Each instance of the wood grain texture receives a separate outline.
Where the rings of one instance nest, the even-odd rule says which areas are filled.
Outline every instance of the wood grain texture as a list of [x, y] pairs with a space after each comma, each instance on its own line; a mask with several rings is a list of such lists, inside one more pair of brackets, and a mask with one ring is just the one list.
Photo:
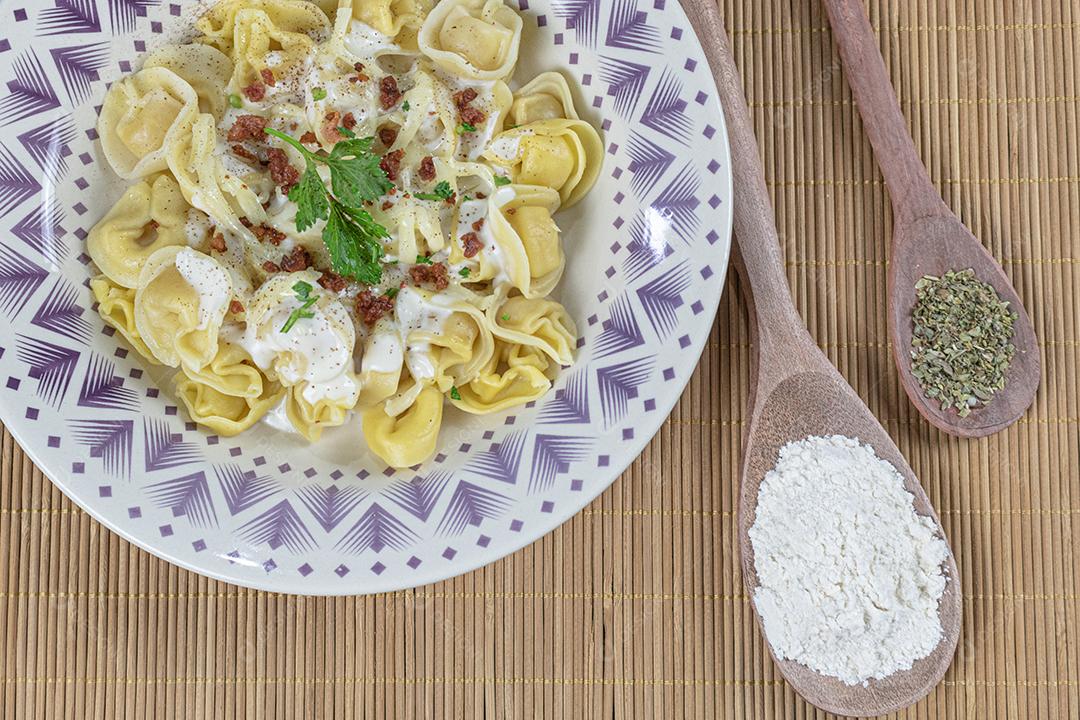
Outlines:
[[[123, 542], [64, 500], [5, 435], [0, 466], [0, 717], [53, 718], [580, 718], [823, 718], [784, 684], [763, 645], [742, 587], [734, 519], [749, 370], [748, 328], [738, 280], [732, 277], [700, 367], [667, 423], [627, 473], [580, 515], [541, 541], [498, 563], [452, 581], [387, 596], [335, 599], [292, 598], [242, 590], [176, 569]], [[950, 437], [929, 426], [907, 402], [891, 361], [884, 302], [890, 205], [847, 88], [820, 3], [803, 0], [722, 0], [722, 7], [748, 96], [796, 306], [817, 343], [882, 421], [928, 491], [956, 554], [964, 596], [962, 642], [941, 686], [898, 719], [1070, 718], [1080, 712], [1080, 268], [1080, 0], [866, 0], [900, 104], [935, 187], [1004, 267], [1030, 311], [1038, 338], [1045, 378], [1030, 412], [1003, 433], [976, 441]]]

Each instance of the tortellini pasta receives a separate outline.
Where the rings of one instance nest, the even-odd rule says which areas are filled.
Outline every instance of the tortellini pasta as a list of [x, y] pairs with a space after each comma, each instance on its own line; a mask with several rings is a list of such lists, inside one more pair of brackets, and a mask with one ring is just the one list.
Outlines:
[[118, 176], [129, 181], [159, 172], [166, 168], [166, 153], [171, 144], [187, 133], [198, 111], [198, 97], [194, 89], [176, 73], [164, 67], [150, 67], [113, 84], [106, 95], [98, 121], [98, 131], [105, 157]]
[[235, 435], [261, 423], [261, 432], [286, 432], [308, 442], [327, 442], [325, 436], [363, 438], [373, 458], [392, 467], [416, 466], [435, 454], [446, 405], [454, 415], [495, 413], [536, 400], [549, 391], [562, 367], [573, 363], [577, 329], [562, 305], [550, 299], [568, 261], [557, 213], [581, 200], [599, 174], [604, 153], [599, 134], [578, 115], [567, 76], [545, 71], [512, 92], [523, 24], [520, 15], [501, 0], [220, 0], [198, 19], [192, 43], [163, 45], [148, 54], [143, 68], [111, 86], [98, 121], [103, 155], [129, 187], [87, 236], [87, 252], [101, 273], [89, 281], [99, 314], [148, 362], [161, 365], [190, 419], [220, 435]]

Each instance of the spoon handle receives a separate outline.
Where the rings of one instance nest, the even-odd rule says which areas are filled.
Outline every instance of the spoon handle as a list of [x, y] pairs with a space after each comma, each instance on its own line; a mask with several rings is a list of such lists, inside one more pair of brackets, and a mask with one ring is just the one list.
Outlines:
[[733, 226], [739, 249], [732, 258], [745, 286], [745, 295], [750, 306], [751, 329], [756, 341], [753, 346], [766, 353], [765, 348], [791, 346], [790, 340], [793, 335], [805, 334], [806, 330], [792, 302], [769, 194], [739, 74], [730, 51], [727, 35], [714, 0], [683, 0], [683, 7], [696, 31], [712, 69], [725, 115], [732, 160], [734, 217]]
[[894, 214], [911, 220], [932, 213], [944, 207], [939, 194], [932, 184], [913, 142], [894, 91], [867, 15], [860, 0], [823, 0], [838, 47], [848, 81], [891, 197]]

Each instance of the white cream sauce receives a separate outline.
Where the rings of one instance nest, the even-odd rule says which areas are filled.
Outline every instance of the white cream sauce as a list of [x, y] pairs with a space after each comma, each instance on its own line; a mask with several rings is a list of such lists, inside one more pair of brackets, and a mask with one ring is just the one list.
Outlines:
[[215, 260], [189, 248], [183, 248], [177, 253], [175, 261], [177, 270], [184, 279], [199, 295], [199, 330], [205, 329], [224, 315], [224, 310], [232, 295], [232, 283], [229, 273]]

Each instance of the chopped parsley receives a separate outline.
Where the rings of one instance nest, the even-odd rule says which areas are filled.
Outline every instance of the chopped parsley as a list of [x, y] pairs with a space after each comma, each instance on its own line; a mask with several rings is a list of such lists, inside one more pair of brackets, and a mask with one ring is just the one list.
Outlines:
[[230, 106], [237, 109], [242, 108], [243, 104], [242, 98], [237, 94], [228, 94], [228, 101]]
[[315, 101], [319, 101], [323, 100], [327, 97], [327, 93], [325, 89], [321, 87], [315, 87], [312, 91], [312, 96]]
[[471, 272], [468, 267], [462, 267], [459, 271], [459, 276], [463, 278], [468, 278]]
[[399, 288], [395, 287], [392, 287], [387, 289], [384, 293], [385, 296], [392, 299], [396, 297], [399, 292]]
[[414, 197], [423, 200], [435, 201], [440, 200], [444, 201], [449, 200], [453, 197], [454, 193], [448, 182], [444, 180], [436, 184], [432, 193], [414, 193]]
[[433, 260], [430, 256], [422, 255], [418, 254], [416, 258], [416, 264], [425, 264], [429, 265], [433, 264]]
[[473, 125], [466, 122], [461, 122], [456, 128], [456, 133], [459, 135], [469, 132], [476, 132], [477, 128]]
[[512, 181], [508, 178], [504, 176], [498, 175], [494, 175], [494, 182], [495, 186], [503, 186], [511, 184]]
[[451, 399], [459, 401], [462, 399], [459, 391], [456, 386], [452, 386], [450, 391], [450, 395]]
[[467, 194], [462, 197], [462, 201], [465, 202], [469, 202], [473, 200], [473, 196]]
[[[310, 151], [294, 138], [272, 128], [265, 128], [266, 133], [294, 147], [305, 159], [306, 167], [298, 183], [289, 191], [288, 198], [297, 204], [296, 227], [301, 233], [320, 220], [327, 221], [321, 235], [330, 255], [333, 271], [370, 285], [380, 283], [382, 272], [381, 261], [384, 251], [381, 239], [390, 236], [386, 228], [376, 222], [363, 206], [364, 202], [375, 200], [394, 187], [380, 166], [380, 158], [370, 151], [375, 138], [357, 138], [351, 132], [346, 135], [346, 139], [335, 144], [330, 153]], [[331, 191], [327, 189], [318, 171], [318, 164], [326, 165], [330, 169]]]
[[408, 100], [407, 100], [402, 103], [401, 107], [404, 112], [408, 112], [410, 109], [410, 104]]
[[314, 314], [310, 309], [317, 301], [319, 296], [311, 294], [313, 287], [311, 284], [305, 281], [298, 281], [292, 287], [296, 297], [302, 304], [291, 312], [280, 332], [287, 334], [300, 319], [309, 319], [314, 318]]
[[510, 320], [510, 315], [506, 313], [505, 313], [501, 315], [501, 320], [505, 322]]

